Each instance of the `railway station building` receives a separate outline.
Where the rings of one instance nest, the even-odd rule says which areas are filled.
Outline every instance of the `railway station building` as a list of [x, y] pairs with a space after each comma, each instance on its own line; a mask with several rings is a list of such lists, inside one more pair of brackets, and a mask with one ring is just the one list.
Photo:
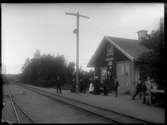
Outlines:
[[149, 50], [140, 44], [140, 40], [147, 37], [147, 31], [143, 30], [140, 31], [136, 33], [138, 33], [138, 40], [129, 39], [114, 37], [108, 36], [104, 36], [104, 37], [101, 42], [88, 64], [88, 67], [94, 67], [95, 69], [95, 76], [97, 76], [100, 78], [100, 82], [103, 83], [103, 80], [106, 78], [110, 79], [109, 89], [112, 90], [114, 81], [116, 77], [119, 82], [119, 93], [127, 93], [125, 92], [131, 93], [135, 90], [136, 82], [139, 80], [140, 76], [140, 70], [137, 62], [138, 62], [137, 58], [143, 53]]

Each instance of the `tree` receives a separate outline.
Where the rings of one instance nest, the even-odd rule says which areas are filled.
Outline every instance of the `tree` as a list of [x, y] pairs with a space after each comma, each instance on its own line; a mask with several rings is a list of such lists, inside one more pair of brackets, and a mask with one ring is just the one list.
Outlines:
[[52, 84], [52, 81], [55, 81], [58, 75], [59, 76], [63, 79], [63, 83], [64, 82], [67, 69], [66, 64], [66, 63], [65, 59], [63, 55], [58, 55], [55, 57], [51, 55], [41, 55], [40, 56], [39, 51], [36, 51], [33, 58], [30, 60], [31, 59], [26, 59], [25, 64], [24, 63], [22, 70], [21, 79], [23, 82], [27, 82], [31, 83], [38, 84], [43, 81], [42, 85], [43, 84]]
[[30, 63], [30, 59], [28, 58], [26, 58], [25, 62], [22, 68], [22, 71], [24, 71], [24, 70]]
[[71, 75], [72, 74], [73, 74], [75, 70], [75, 63], [74, 62], [70, 62], [68, 65], [68, 69]]
[[150, 35], [149, 39], [144, 39], [146, 40], [141, 41], [141, 44], [150, 50], [150, 51], [143, 53], [138, 59], [139, 66], [141, 71], [141, 76], [144, 78], [146, 78], [146, 76], [150, 76], [152, 78], [158, 83], [163, 86], [162, 83], [162, 76], [161, 72], [162, 68], [162, 56], [164, 51], [163, 47], [164, 37], [164, 33], [161, 27], [163, 26], [161, 26], [158, 30]]
[[71, 82], [74, 76], [75, 68], [75, 63], [73, 62], [69, 62], [69, 64], [67, 66], [66, 78], [68, 82], [67, 83], [71, 84]]

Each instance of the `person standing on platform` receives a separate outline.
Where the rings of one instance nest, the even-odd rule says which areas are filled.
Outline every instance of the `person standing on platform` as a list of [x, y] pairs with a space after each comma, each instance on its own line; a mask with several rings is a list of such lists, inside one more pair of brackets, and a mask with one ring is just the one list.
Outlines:
[[72, 79], [71, 92], [74, 93], [76, 92], [76, 85], [75, 78]]
[[83, 92], [85, 95], [87, 87], [87, 81], [85, 77], [83, 80]]
[[90, 80], [89, 89], [89, 93], [93, 94], [94, 90], [94, 85], [92, 80]]
[[115, 92], [115, 97], [119, 96], [118, 95], [118, 91], [119, 83], [117, 79], [116, 79], [114, 84]]
[[147, 79], [145, 83], [147, 89], [146, 94], [146, 102], [147, 104], [151, 104], [152, 103], [151, 100], [151, 93], [152, 85], [152, 81], [150, 77], [147, 77]]
[[80, 80], [79, 85], [79, 92], [82, 93], [83, 91], [83, 81], [81, 77], [80, 79], [79, 82]]
[[60, 76], [57, 76], [57, 93], [62, 93], [61, 89], [61, 85]]
[[143, 98], [143, 104], [147, 103], [146, 102], [146, 94], [147, 88], [145, 82], [143, 82], [142, 86]]
[[109, 79], [106, 78], [103, 83], [103, 91], [105, 96], [109, 95], [108, 94], [108, 90], [107, 86], [109, 83]]
[[100, 94], [100, 82], [98, 77], [96, 75], [94, 83], [94, 94], [96, 95]]
[[132, 99], [133, 101], [138, 94], [140, 99], [141, 99], [142, 88], [142, 84], [140, 80], [138, 81], [140, 82], [137, 82], [135, 94], [132, 96]]

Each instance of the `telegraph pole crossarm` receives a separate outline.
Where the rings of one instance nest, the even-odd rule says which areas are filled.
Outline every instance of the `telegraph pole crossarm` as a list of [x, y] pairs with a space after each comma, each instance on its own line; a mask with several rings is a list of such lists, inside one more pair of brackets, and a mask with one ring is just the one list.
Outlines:
[[78, 14], [80, 15], [78, 16], [88, 19], [90, 19], [90, 17]]
[[79, 14], [79, 12], [77, 13], [72, 13], [66, 12], [66, 15], [76, 16], [83, 17], [83, 18], [90, 19], [90, 17]]
[[66, 15], [76, 16], [76, 25], [77, 29], [76, 36], [76, 92], [80, 91], [79, 90], [79, 18], [80, 20], [79, 16], [80, 17], [88, 19], [90, 18], [87, 16], [85, 16], [78, 13], [80, 12], [75, 13], [72, 13], [66, 12]]
[[77, 16], [77, 13], [72, 13], [66, 12], [66, 16], [67, 15]]

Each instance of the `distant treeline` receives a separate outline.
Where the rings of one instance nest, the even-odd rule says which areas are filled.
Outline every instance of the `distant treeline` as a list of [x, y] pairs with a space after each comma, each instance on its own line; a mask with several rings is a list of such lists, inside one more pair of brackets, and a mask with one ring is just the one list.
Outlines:
[[2, 83], [5, 84], [11, 83], [14, 82], [18, 82], [20, 77], [20, 74], [1, 74], [2, 79]]
[[[25, 83], [38, 85], [45, 86], [52, 86], [56, 85], [56, 80], [58, 75], [59, 76], [61, 80], [62, 84], [71, 84], [73, 78], [75, 78], [75, 64], [72, 62], [71, 62], [67, 64], [63, 55], [57, 55], [56, 57], [52, 55], [40, 55], [40, 52], [37, 50], [35, 53], [33, 58], [31, 59], [27, 58], [22, 68], [22, 73], [20, 76], [20, 80]], [[86, 72], [80, 69], [80, 78], [89, 79], [93, 73], [92, 71], [90, 72]]]

